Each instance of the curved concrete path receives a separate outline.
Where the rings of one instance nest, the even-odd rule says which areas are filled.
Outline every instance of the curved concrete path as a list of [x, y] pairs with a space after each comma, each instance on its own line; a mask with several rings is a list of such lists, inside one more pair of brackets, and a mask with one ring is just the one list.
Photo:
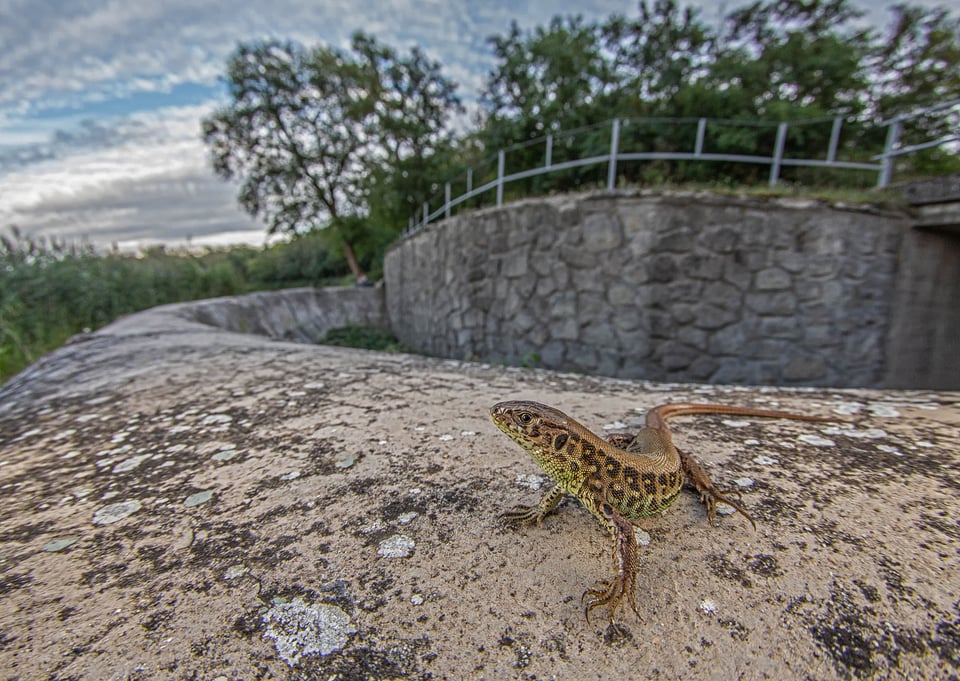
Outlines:
[[[960, 671], [959, 395], [648, 384], [282, 342], [211, 327], [210, 305], [238, 305], [226, 300], [159, 308], [129, 317], [60, 348], [0, 389], [0, 669], [11, 679], [420, 679], [820, 679], [956, 678]], [[745, 503], [759, 521], [756, 533], [736, 514], [711, 527], [693, 495], [683, 496], [666, 514], [641, 522], [642, 551], [638, 595], [643, 621], [623, 613], [620, 631], [608, 627], [602, 612], [588, 625], [578, 604], [582, 591], [610, 571], [610, 541], [584, 509], [567, 502], [541, 526], [511, 532], [498, 529], [494, 516], [506, 506], [534, 502], [544, 481], [532, 460], [488, 422], [488, 406], [507, 397], [536, 399], [555, 405], [597, 430], [636, 427], [644, 409], [666, 401], [708, 401], [849, 416], [856, 423], [839, 425], [708, 417], [678, 419], [674, 428], [680, 448], [698, 454], [721, 485], [742, 485]]]

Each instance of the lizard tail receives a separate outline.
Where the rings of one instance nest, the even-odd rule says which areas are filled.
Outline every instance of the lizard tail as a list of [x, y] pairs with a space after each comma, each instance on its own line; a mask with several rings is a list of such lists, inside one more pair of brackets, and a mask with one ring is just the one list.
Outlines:
[[719, 414], [766, 417], [808, 421], [837, 421], [838, 419], [797, 414], [784, 411], [761, 409], [728, 405], [688, 403], [675, 403], [657, 406], [646, 413], [645, 420], [647, 427], [666, 429], [666, 420], [674, 416], [698, 414]]

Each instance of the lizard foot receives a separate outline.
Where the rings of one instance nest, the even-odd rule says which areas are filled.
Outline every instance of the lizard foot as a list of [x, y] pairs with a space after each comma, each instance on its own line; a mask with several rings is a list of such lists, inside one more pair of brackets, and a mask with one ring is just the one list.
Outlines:
[[613, 623], [616, 610], [625, 596], [628, 603], [638, 618], [642, 620], [636, 604], [634, 593], [634, 581], [623, 574], [619, 574], [611, 581], [604, 580], [598, 581], [592, 588], [586, 589], [581, 598], [581, 606], [586, 599], [585, 612], [586, 619], [590, 624], [590, 613], [592, 609], [606, 605], [609, 611], [610, 622]]
[[530, 506], [518, 505], [498, 515], [498, 518], [504, 526], [516, 526], [534, 523], [539, 524], [544, 516], [539, 506]]
[[[712, 524], [716, 522], [716, 506], [719, 501], [730, 506], [747, 519], [753, 527], [754, 531], [757, 529], [755, 521], [749, 513], [741, 506], [742, 496], [740, 490], [718, 490], [712, 489], [700, 490], [700, 500], [706, 507], [708, 518]], [[733, 501], [728, 495], [735, 495], [738, 501]]]

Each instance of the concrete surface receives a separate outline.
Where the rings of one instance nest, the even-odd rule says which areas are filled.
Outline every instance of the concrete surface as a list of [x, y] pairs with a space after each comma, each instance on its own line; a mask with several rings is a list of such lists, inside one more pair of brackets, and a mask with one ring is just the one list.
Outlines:
[[[956, 679], [960, 673], [960, 455], [960, 394], [851, 391], [652, 384], [287, 343], [210, 327], [180, 309], [162, 308], [123, 319], [46, 357], [0, 389], [0, 678], [43, 679]], [[638, 600], [644, 621], [622, 613], [621, 630], [608, 627], [602, 612], [588, 625], [578, 604], [582, 591], [611, 571], [610, 540], [584, 510], [566, 501], [541, 527], [501, 531], [494, 518], [504, 507], [536, 501], [543, 480], [531, 459], [489, 423], [488, 406], [509, 398], [547, 401], [601, 432], [633, 428], [646, 408], [665, 402], [690, 400], [781, 408], [853, 419], [845, 425], [705, 417], [676, 419], [677, 445], [698, 455], [721, 486], [740, 485], [759, 530], [732, 514], [711, 527], [693, 495], [685, 495], [663, 516], [644, 520]]]

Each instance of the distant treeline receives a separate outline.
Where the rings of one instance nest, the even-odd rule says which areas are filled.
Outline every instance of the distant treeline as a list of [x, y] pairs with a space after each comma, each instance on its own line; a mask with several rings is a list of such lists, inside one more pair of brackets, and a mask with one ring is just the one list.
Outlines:
[[0, 234], [0, 383], [80, 331], [98, 329], [120, 316], [165, 303], [288, 287], [344, 284], [349, 278], [347, 264], [321, 233], [300, 237], [288, 242], [259, 249], [239, 246], [226, 249], [210, 249], [201, 253], [169, 252], [159, 246], [136, 256], [117, 252], [99, 253], [87, 245], [50, 240], [26, 238], [15, 229], [6, 234]]

